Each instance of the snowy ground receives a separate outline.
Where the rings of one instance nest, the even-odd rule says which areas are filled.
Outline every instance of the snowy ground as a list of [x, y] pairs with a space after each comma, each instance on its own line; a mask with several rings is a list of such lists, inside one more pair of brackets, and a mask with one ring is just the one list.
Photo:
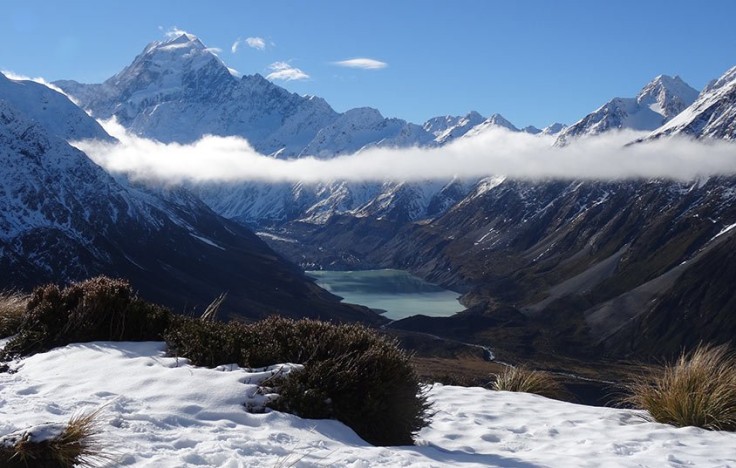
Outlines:
[[24, 359], [15, 374], [0, 374], [0, 435], [45, 422], [63, 422], [76, 413], [101, 408], [104, 441], [114, 459], [110, 466], [184, 467], [189, 466], [257, 467], [310, 466], [352, 467], [394, 466], [533, 467], [669, 466], [736, 467], [736, 434], [711, 432], [693, 428], [679, 429], [643, 421], [638, 412], [563, 403], [532, 395], [437, 385], [428, 392], [436, 412], [431, 425], [419, 434], [417, 447], [370, 447], [343, 424], [333, 421], [306, 420], [282, 413], [248, 414], [242, 405], [255, 390], [256, 376], [234, 366], [215, 370], [192, 367], [184, 360], [165, 357], [163, 343], [120, 343], [98, 342], [72, 345]]

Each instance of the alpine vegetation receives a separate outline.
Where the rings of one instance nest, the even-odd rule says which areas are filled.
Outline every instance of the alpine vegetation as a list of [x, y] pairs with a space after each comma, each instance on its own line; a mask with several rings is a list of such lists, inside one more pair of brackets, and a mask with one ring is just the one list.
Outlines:
[[675, 362], [647, 369], [645, 373], [632, 381], [628, 386], [629, 395], [623, 401], [634, 407], [647, 410], [652, 419], [658, 422], [670, 424], [680, 427], [693, 426], [711, 430], [736, 431], [736, 354], [725, 345], [716, 346], [701, 345], [688, 354], [682, 353]]
[[492, 390], [531, 393], [555, 399], [562, 399], [566, 392], [561, 383], [551, 374], [544, 371], [534, 370], [521, 366], [516, 367], [507, 367], [498, 374], [494, 375], [494, 379], [491, 384]]
[[[276, 317], [249, 324], [214, 322], [207, 311], [202, 319], [174, 315], [169, 310], [139, 299], [127, 281], [102, 276], [61, 288], [50, 284], [34, 290], [21, 317], [17, 334], [10, 339], [0, 355], [4, 360], [31, 355], [69, 344], [94, 341], [157, 341], [165, 338], [171, 354], [189, 359], [193, 365], [212, 367], [234, 363], [246, 368], [258, 368], [284, 363], [295, 363], [303, 366], [302, 370], [297, 370], [269, 382], [279, 396], [271, 406], [307, 418], [332, 418], [345, 423], [367, 441], [377, 445], [412, 445], [413, 435], [428, 423], [428, 404], [417, 375], [410, 362], [410, 355], [399, 348], [397, 343], [362, 325], [342, 325], [304, 319], [298, 321]], [[220, 296], [208, 311], [214, 309], [224, 296]]]
[[64, 468], [97, 466], [110, 458], [103, 450], [99, 437], [101, 430], [98, 419], [98, 411], [71, 417], [67, 424], [46, 424], [3, 436], [0, 440], [0, 466], [7, 468]]
[[74, 283], [62, 288], [52, 284], [36, 288], [33, 292], [21, 317], [17, 333], [5, 346], [0, 357], [6, 360], [14, 356], [26, 356], [71, 343], [100, 340], [111, 341], [140, 341], [160, 339], [169, 322], [170, 312], [164, 308], [145, 302], [137, 297], [127, 281], [100, 276], [82, 282]]
[[177, 316], [165, 336], [170, 352], [189, 359], [193, 364], [211, 367], [223, 364], [235, 363], [243, 367], [258, 368], [284, 362], [300, 364], [304, 366], [268, 383], [280, 396], [270, 405], [276, 409], [313, 419], [334, 418], [346, 424], [365, 440], [376, 445], [412, 445], [413, 435], [428, 423], [428, 405], [416, 373], [410, 363], [410, 355], [398, 347], [397, 343], [361, 325], [342, 325], [310, 320], [295, 320], [273, 317], [252, 324], [212, 322]]
[[9, 293], [0, 293], [0, 338], [6, 337], [15, 334], [20, 327], [22, 320], [23, 313], [25, 312], [28, 299], [26, 295], [19, 293]]

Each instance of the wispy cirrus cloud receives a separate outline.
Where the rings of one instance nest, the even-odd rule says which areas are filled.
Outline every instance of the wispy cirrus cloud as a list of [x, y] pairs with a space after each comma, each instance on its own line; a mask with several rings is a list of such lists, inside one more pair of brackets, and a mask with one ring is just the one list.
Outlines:
[[273, 71], [265, 77], [270, 80], [281, 80], [285, 81], [302, 80], [310, 78], [310, 76], [300, 69], [292, 66], [288, 62], [279, 61], [271, 64], [268, 68]]
[[369, 70], [373, 70], [382, 69], [388, 67], [388, 64], [385, 62], [370, 58], [354, 58], [340, 61], [332, 62], [335, 65], [348, 68], [352, 68]]
[[234, 55], [239, 50], [240, 46], [244, 44], [251, 48], [259, 50], [265, 50], [267, 44], [264, 38], [258, 37], [248, 37], [244, 39], [239, 38], [231, 45], [231, 51]]

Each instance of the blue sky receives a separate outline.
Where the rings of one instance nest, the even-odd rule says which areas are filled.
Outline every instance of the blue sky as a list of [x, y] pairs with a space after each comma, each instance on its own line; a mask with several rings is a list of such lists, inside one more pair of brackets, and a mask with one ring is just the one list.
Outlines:
[[[462, 114], [474, 109], [485, 115], [499, 112], [519, 127], [531, 124], [542, 127], [556, 121], [572, 123], [614, 96], [632, 96], [657, 74], [677, 74], [698, 90], [736, 63], [736, 36], [733, 32], [736, 2], [730, 0], [712, 1], [526, 1], [455, 0], [451, 1], [245, 1], [129, 0], [124, 2], [29, 0], [5, 3], [0, 18], [0, 69], [50, 80], [73, 79], [84, 82], [100, 82], [124, 68], [150, 41], [163, 39], [165, 32], [175, 27], [197, 35], [209, 47], [219, 48], [222, 61], [244, 74], [271, 74], [276, 63], [301, 70], [308, 78], [276, 82], [294, 92], [322, 96], [338, 111], [360, 106], [375, 106], [385, 115], [421, 122], [435, 115]], [[366, 69], [340, 67], [334, 62], [365, 57], [388, 64], [383, 68]], [[236, 39], [263, 38], [263, 48], [254, 48], [243, 42], [232, 52]]]

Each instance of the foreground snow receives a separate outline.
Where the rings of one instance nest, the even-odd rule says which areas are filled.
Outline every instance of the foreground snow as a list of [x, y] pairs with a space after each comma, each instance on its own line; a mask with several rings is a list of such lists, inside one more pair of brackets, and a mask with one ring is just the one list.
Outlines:
[[505, 467], [566, 466], [736, 466], [736, 434], [711, 432], [693, 428], [678, 429], [642, 421], [641, 413], [607, 408], [596, 408], [559, 402], [532, 395], [437, 385], [428, 391], [436, 412], [431, 425], [419, 434], [417, 447], [374, 447], [361, 440], [348, 428], [337, 421], [307, 420], [276, 412], [254, 414], [245, 412], [243, 403], [257, 404], [264, 397], [256, 394], [255, 383], [263, 374], [251, 373], [232, 365], [213, 370], [193, 367], [184, 360], [165, 357], [163, 343], [95, 343], [71, 345], [23, 360], [15, 374], [0, 374], [0, 436], [46, 422], [63, 422], [76, 413], [103, 408], [101, 414], [104, 443], [114, 458], [113, 466], [181, 467], [186, 466], [319, 466], [352, 467], [385, 466], [501, 466]]

